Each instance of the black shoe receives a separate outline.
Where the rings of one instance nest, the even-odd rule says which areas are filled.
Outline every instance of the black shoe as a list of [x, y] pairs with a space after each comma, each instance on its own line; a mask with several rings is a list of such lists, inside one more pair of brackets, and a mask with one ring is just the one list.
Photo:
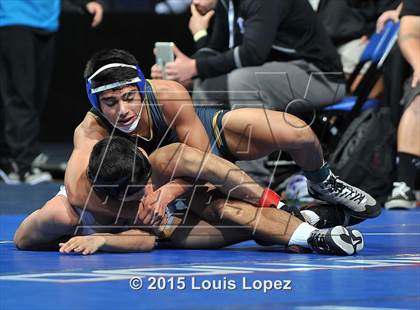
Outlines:
[[337, 226], [345, 226], [343, 227], [352, 226], [358, 224], [365, 219], [356, 218], [351, 215], [347, 209], [342, 206], [338, 205], [322, 204], [324, 205], [310, 205], [304, 206], [299, 210], [306, 222], [315, 227], [320, 229], [327, 228], [331, 228]]
[[363, 219], [377, 217], [381, 212], [381, 208], [379, 204], [377, 204], [376, 200], [367, 193], [356, 187], [352, 186], [341, 180], [332, 173], [331, 172], [326, 180], [320, 183], [313, 183], [308, 180], [308, 191], [311, 196], [317, 199], [323, 200], [332, 204], [341, 205], [347, 208], [352, 216]]
[[387, 201], [384, 205], [386, 209], [412, 209], [416, 208], [416, 198], [411, 188], [407, 186], [405, 182], [393, 182], [394, 187], [391, 196], [389, 196]]
[[314, 251], [321, 254], [325, 254], [345, 256], [352, 255], [362, 250], [364, 246], [363, 236], [359, 231], [355, 230], [348, 230], [344, 227], [340, 226], [336, 226], [336, 227], [328, 229], [316, 230], [312, 232], [308, 240], [308, 243], [312, 249]]

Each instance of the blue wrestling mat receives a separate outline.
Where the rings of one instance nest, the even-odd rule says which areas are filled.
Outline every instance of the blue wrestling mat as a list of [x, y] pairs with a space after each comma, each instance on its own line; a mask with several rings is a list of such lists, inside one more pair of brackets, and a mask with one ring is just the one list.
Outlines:
[[90, 256], [64, 255], [57, 252], [36, 252], [16, 250], [11, 241], [15, 230], [25, 215], [39, 207], [58, 191], [58, 185], [42, 185], [34, 187], [0, 185], [0, 309], [256, 309], [420, 309], [420, 210], [384, 212], [379, 218], [363, 223], [357, 227], [365, 235], [365, 249], [358, 255], [351, 257], [337, 257], [312, 254], [286, 254], [278, 247], [261, 247], [252, 242], [247, 242], [221, 250], [157, 250], [150, 253], [128, 254], [113, 254], [101, 253]]

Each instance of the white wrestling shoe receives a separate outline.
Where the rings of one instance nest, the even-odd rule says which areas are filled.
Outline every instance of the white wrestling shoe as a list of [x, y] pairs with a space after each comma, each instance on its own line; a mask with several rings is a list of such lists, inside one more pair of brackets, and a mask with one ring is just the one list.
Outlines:
[[352, 216], [363, 219], [377, 217], [381, 212], [381, 208], [373, 197], [359, 188], [352, 186], [341, 180], [331, 172], [326, 180], [320, 183], [313, 183], [308, 180], [308, 191], [311, 196], [317, 199], [323, 200], [332, 204], [341, 205], [345, 206], [349, 211]]

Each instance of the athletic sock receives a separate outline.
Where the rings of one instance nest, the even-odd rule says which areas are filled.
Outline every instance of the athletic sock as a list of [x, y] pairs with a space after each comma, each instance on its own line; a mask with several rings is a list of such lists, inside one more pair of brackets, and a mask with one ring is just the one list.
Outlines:
[[399, 162], [397, 168], [397, 182], [404, 182], [412, 189], [414, 189], [416, 177], [419, 168], [418, 166], [420, 161], [420, 157], [412, 154], [405, 153], [399, 152], [398, 154]]
[[315, 225], [320, 221], [320, 217], [313, 211], [309, 210], [302, 210], [300, 212], [304, 218], [306, 222], [307, 222], [311, 225]]
[[301, 223], [292, 235], [288, 244], [289, 245], [296, 245], [301, 246], [306, 248], [310, 248], [310, 247], [307, 242], [308, 238], [312, 235], [311, 234], [316, 228], [312, 226], [307, 223]]
[[330, 174], [331, 171], [329, 167], [328, 163], [324, 162], [324, 164], [318, 170], [312, 171], [307, 171], [303, 170], [303, 173], [305, 177], [313, 183], [317, 183], [315, 184], [321, 183], [327, 179]]

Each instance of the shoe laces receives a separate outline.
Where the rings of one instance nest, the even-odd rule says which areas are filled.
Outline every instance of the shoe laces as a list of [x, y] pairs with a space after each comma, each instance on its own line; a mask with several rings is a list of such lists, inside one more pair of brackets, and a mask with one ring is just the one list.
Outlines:
[[394, 187], [392, 191], [392, 197], [396, 197], [401, 196], [405, 198], [405, 199], [409, 199], [408, 195], [406, 194], [412, 189], [408, 186], [407, 186], [405, 182], [394, 182], [393, 185]]
[[329, 250], [329, 246], [327, 242], [326, 241], [326, 235], [325, 231], [321, 230], [316, 230], [314, 231], [313, 231], [310, 238], [313, 243], [313, 247], [323, 250]]
[[339, 197], [343, 197], [345, 194], [344, 189], [346, 189], [349, 193], [345, 196], [350, 196], [350, 200], [357, 201], [360, 203], [364, 198], [364, 195], [358, 191], [353, 187], [347, 184], [340, 180], [338, 176], [332, 175], [327, 182], [328, 186], [333, 192], [333, 193], [338, 194]]

